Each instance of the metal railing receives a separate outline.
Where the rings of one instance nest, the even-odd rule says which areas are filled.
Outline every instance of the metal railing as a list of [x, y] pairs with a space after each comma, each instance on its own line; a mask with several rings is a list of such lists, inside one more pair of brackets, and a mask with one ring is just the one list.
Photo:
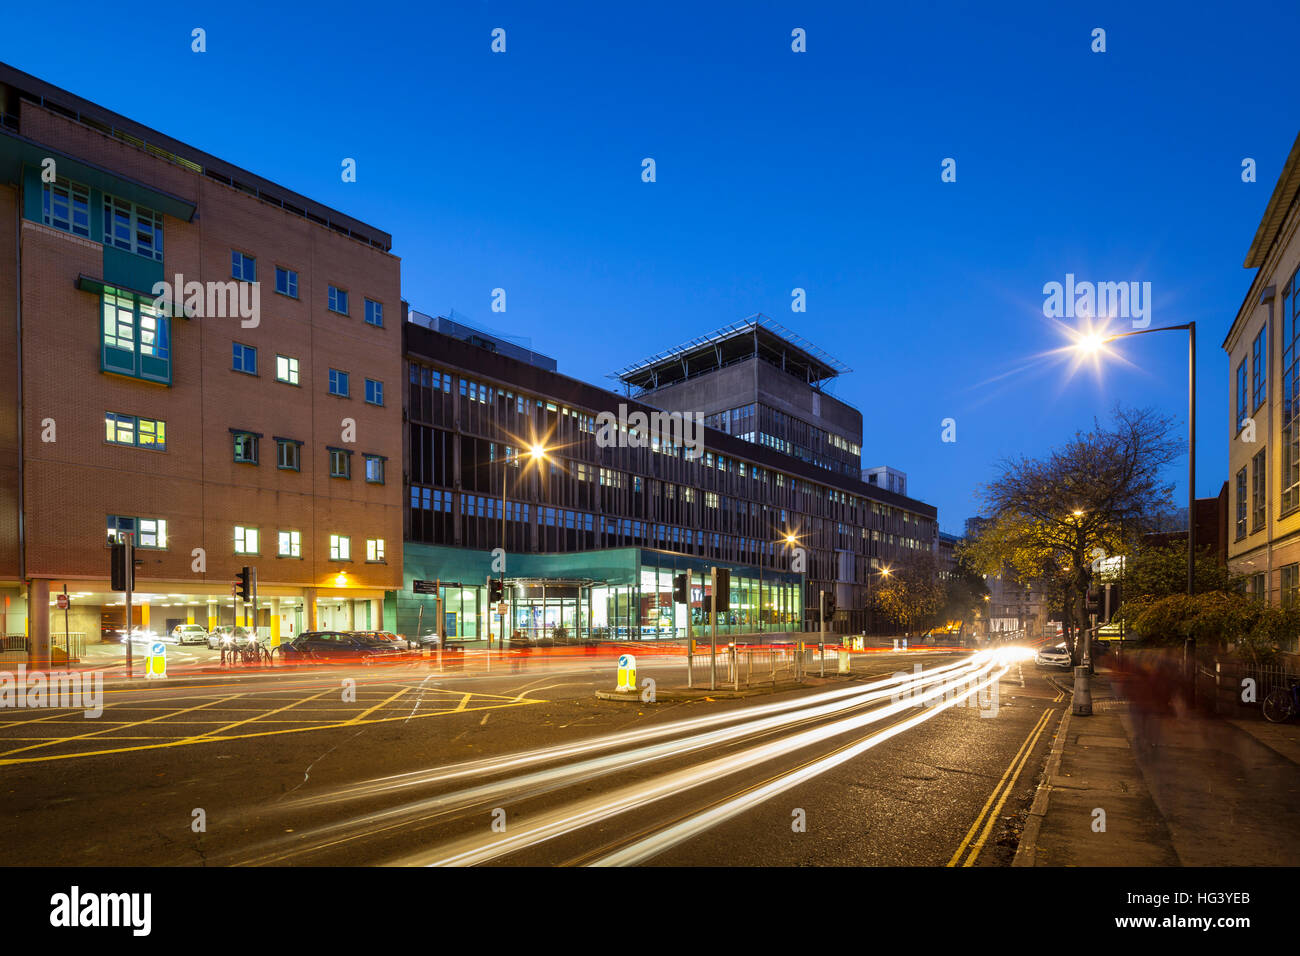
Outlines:
[[[718, 644], [716, 687], [736, 690], [766, 685], [775, 686], [781, 681], [797, 682], [808, 676], [823, 676], [828, 663], [834, 673], [837, 666], [835, 651], [813, 642], [803, 642], [801, 651], [798, 644]], [[695, 653], [688, 661], [689, 685], [709, 684], [712, 669], [711, 654], [705, 649]]]
[[[86, 635], [82, 631], [68, 633], [51, 633], [50, 638], [50, 649], [52, 661], [56, 664], [78, 662], [85, 656]], [[2, 639], [3, 643], [0, 651], [6, 661], [30, 657], [32, 646], [31, 638], [25, 634], [5, 634]]]

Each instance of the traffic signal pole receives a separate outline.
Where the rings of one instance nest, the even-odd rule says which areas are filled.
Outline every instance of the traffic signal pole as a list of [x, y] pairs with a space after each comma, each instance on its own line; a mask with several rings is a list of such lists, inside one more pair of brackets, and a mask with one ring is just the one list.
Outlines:
[[710, 690], [716, 690], [716, 652], [718, 601], [718, 570], [716, 566], [711, 568], [712, 582], [712, 597], [710, 618], [711, 622], [710, 685]]
[[127, 645], [126, 664], [128, 680], [133, 677], [132, 629], [133, 623], [132, 596], [134, 572], [133, 533], [125, 533], [123, 537], [125, 546], [125, 560], [124, 593], [126, 636]]

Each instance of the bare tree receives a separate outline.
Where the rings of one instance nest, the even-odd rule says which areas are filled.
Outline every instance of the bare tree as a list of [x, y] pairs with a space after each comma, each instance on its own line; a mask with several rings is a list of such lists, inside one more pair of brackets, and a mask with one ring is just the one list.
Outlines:
[[996, 573], [1008, 565], [1020, 578], [1051, 577], [1064, 578], [1067, 621], [1074, 619], [1074, 633], [1067, 627], [1066, 639], [1076, 663], [1079, 657], [1076, 633], [1087, 625], [1084, 597], [1090, 582], [1090, 566], [1098, 550], [1111, 555], [1125, 550], [1125, 537], [1171, 506], [1172, 484], [1161, 478], [1166, 467], [1183, 453], [1185, 443], [1172, 437], [1174, 420], [1149, 409], [1128, 409], [1116, 406], [1109, 427], [1096, 422], [1090, 431], [1079, 431], [1066, 443], [1038, 460], [1022, 457], [1003, 461], [1001, 474], [983, 490], [985, 507], [991, 517], [980, 536], [966, 549], [972, 560], [984, 573]]

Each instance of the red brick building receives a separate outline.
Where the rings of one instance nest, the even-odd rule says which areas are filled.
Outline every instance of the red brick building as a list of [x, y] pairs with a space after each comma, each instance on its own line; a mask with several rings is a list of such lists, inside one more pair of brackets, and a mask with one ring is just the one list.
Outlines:
[[[241, 565], [258, 568], [258, 624], [274, 636], [319, 626], [380, 627], [384, 597], [402, 583], [401, 269], [387, 234], [0, 63], [0, 383], [0, 577], [5, 633], [46, 641], [56, 591], [73, 593], [69, 630], [93, 641], [122, 619], [121, 595], [109, 590], [109, 541], [130, 532], [138, 548], [136, 625], [161, 631], [178, 622], [230, 623], [236, 619], [230, 584]], [[159, 309], [159, 282], [179, 284], [185, 295]], [[52, 630], [65, 630], [60, 611]]]

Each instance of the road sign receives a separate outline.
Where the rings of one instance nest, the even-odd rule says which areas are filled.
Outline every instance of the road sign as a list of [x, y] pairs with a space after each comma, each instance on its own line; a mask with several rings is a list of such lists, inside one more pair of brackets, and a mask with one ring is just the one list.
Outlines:
[[146, 663], [146, 678], [166, 678], [166, 644], [160, 641], [150, 642], [149, 653]]
[[617, 674], [618, 684], [616, 689], [621, 692], [634, 692], [636, 688], [636, 658], [630, 654], [624, 654], [619, 657]]
[[69, 596], [65, 593], [59, 593], [57, 596], [57, 607], [61, 610], [67, 610], [69, 606]]
[[462, 588], [461, 582], [441, 581], [412, 580], [412, 589], [413, 593], [419, 594], [438, 595], [439, 587], [444, 588]]
[[502, 602], [497, 605], [497, 613], [500, 615], [504, 615], [507, 613], [508, 607], [505, 602]]

